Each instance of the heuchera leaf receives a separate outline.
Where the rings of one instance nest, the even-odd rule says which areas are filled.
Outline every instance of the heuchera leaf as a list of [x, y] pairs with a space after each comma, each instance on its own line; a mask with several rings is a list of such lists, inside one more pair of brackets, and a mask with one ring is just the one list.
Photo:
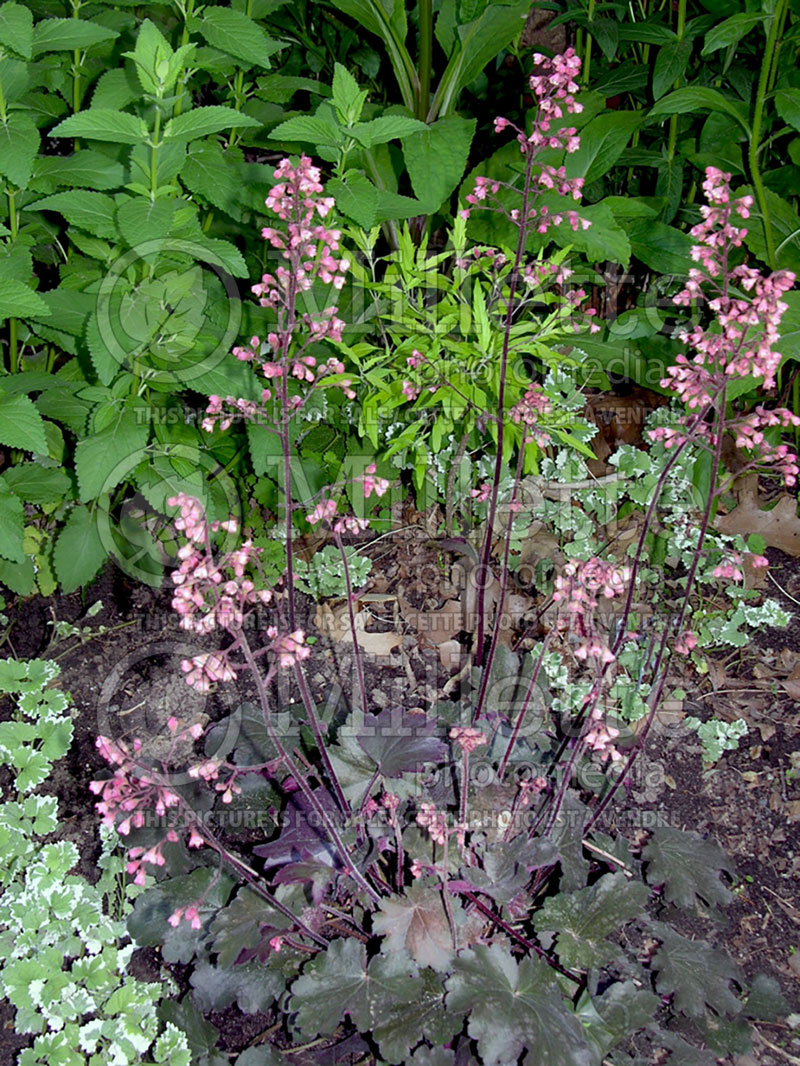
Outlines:
[[384, 777], [398, 777], [405, 771], [413, 770], [422, 764], [439, 763], [447, 756], [448, 749], [444, 742], [433, 734], [435, 723], [414, 715], [399, 714], [390, 710], [384, 710], [378, 716], [366, 715], [358, 740], [360, 747], [372, 759]]
[[453, 955], [452, 937], [440, 890], [416, 882], [401, 896], [395, 896], [381, 900], [379, 912], [373, 916], [373, 927], [376, 933], [385, 937], [385, 950], [390, 953], [405, 950], [418, 964], [442, 971], [449, 968]]
[[726, 905], [732, 901], [732, 894], [720, 879], [720, 874], [724, 872], [733, 877], [735, 872], [730, 860], [714, 840], [703, 839], [699, 834], [667, 827], [658, 827], [641, 855], [647, 863], [646, 878], [651, 885], [664, 885], [664, 896], [667, 901], [688, 910], [696, 910], [700, 904], [710, 909], [713, 915], [717, 916], [716, 905]]
[[736, 1015], [743, 1005], [730, 988], [730, 981], [739, 979], [739, 970], [729, 957], [706, 943], [695, 941], [680, 935], [665, 923], [651, 923], [654, 934], [663, 943], [653, 960], [653, 967], [658, 973], [656, 988], [661, 994], [674, 994], [676, 1007], [693, 1018], [704, 1017], [706, 1004], [719, 1014]]
[[537, 932], [555, 932], [557, 936], [556, 951], [563, 965], [582, 968], [599, 967], [618, 955], [620, 949], [603, 938], [640, 914], [650, 894], [648, 888], [640, 882], [628, 880], [623, 872], [606, 874], [591, 886], [572, 893], [562, 893], [547, 900], [533, 919]]
[[551, 968], [537, 958], [529, 957], [517, 963], [506, 946], [496, 943], [465, 951], [455, 960], [453, 975], [445, 982], [447, 993], [445, 1001], [448, 1011], [469, 1013], [468, 1033], [475, 1040], [484, 1066], [506, 1066], [517, 1061], [523, 1051], [527, 1051], [525, 1062], [532, 1066], [593, 1066], [595, 1058], [584, 1037], [581, 1025], [562, 995]]

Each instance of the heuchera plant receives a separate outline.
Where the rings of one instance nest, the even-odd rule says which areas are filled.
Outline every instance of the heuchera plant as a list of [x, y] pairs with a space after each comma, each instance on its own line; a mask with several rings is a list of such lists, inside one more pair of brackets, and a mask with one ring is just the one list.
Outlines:
[[[691, 407], [667, 438], [676, 457], [688, 448], [712, 449], [712, 485], [676, 618], [654, 617], [649, 634], [633, 612], [647, 533], [667, 474], [657, 484], [631, 561], [594, 557], [570, 560], [556, 579], [551, 630], [524, 660], [478, 630], [475, 667], [458, 700], [436, 705], [427, 715], [373, 706], [356, 634], [355, 599], [343, 541], [365, 529], [367, 519], [342, 512], [331, 491], [303, 504], [293, 501], [290, 421], [316, 387], [354, 388], [335, 355], [321, 366], [307, 349], [312, 340], [336, 340], [341, 328], [332, 305], [319, 316], [301, 311], [298, 297], [317, 281], [338, 287], [348, 263], [337, 254], [340, 234], [323, 223], [333, 207], [307, 158], [281, 164], [267, 204], [286, 226], [265, 228], [264, 236], [286, 261], [254, 289], [278, 313], [275, 331], [237, 352], [268, 378], [261, 406], [244, 412], [271, 421], [282, 448], [288, 566], [281, 588], [267, 588], [253, 543], [219, 551], [214, 537], [235, 532], [235, 523], [210, 523], [197, 501], [183, 494], [172, 499], [182, 545], [173, 601], [184, 628], [199, 635], [226, 634], [225, 641], [184, 661], [185, 680], [197, 690], [246, 677], [257, 699], [208, 731], [202, 760], [179, 764], [179, 742], [201, 739], [202, 727], [170, 718], [174, 747], [160, 763], [145, 757], [140, 743], [97, 739], [114, 776], [93, 784], [104, 819], [130, 841], [128, 872], [141, 883], [151, 869], [159, 882], [139, 899], [129, 927], [139, 942], [162, 943], [165, 960], [195, 961], [194, 998], [200, 1008], [262, 1010], [281, 995], [288, 1037], [303, 1040], [356, 1030], [367, 1050], [389, 1063], [517, 1062], [569, 1066], [631, 1061], [624, 1048], [633, 1038], [705, 1061], [746, 1044], [748, 1007], [730, 987], [742, 978], [729, 959], [708, 945], [676, 934], [657, 909], [673, 904], [712, 918], [732, 896], [720, 876], [731, 868], [715, 843], [666, 827], [630, 840], [601, 831], [600, 817], [632, 769], [661, 698], [670, 651], [691, 648], [691, 597], [700, 566], [737, 581], [737, 560], [705, 559], [704, 538], [720, 490], [721, 439], [728, 426], [724, 382], [743, 369], [771, 383], [782, 294], [794, 279], [784, 273], [766, 277], [728, 261], [742, 234], [731, 225], [732, 212], [725, 175], [708, 173], [705, 222], [696, 229], [698, 266], [678, 300], [698, 299], [711, 286], [714, 326], [686, 332], [695, 357], [681, 361], [668, 378]], [[498, 453], [494, 481], [482, 492], [489, 509], [481, 567], [490, 576], [506, 421], [523, 426], [500, 561], [498, 618], [504, 607], [512, 529], [525, 451], [547, 446], [561, 415], [539, 383], [508, 411], [502, 392], [518, 288], [527, 272], [526, 243], [531, 228], [583, 224], [570, 210], [552, 211], [537, 199], [543, 190], [574, 198], [581, 187], [538, 159], [543, 148], [576, 146], [577, 133], [557, 122], [580, 107], [573, 97], [579, 62], [571, 51], [551, 61], [537, 55], [538, 74], [530, 80], [539, 105], [531, 134], [517, 131], [526, 162], [516, 255], [509, 279], [499, 404], [493, 430]], [[309, 522], [326, 526], [342, 554], [356, 678], [350, 709], [318, 708], [305, 673], [312, 654], [298, 615], [292, 561], [292, 515], [302, 506]], [[794, 459], [767, 439], [773, 422], [792, 421], [785, 413], [761, 412], [732, 422], [753, 463], [795, 477]], [[611, 693], [624, 659], [649, 673], [648, 717], [637, 737], [624, 736]], [[282, 823], [270, 839], [245, 856], [220, 812], [253, 809]], [[235, 396], [211, 400], [208, 425], [245, 410]], [[661, 1026], [679, 1012], [706, 1053]], [[370, 466], [360, 478], [365, 497], [386, 492], [387, 484]], [[469, 202], [476, 206], [498, 190], [480, 179]], [[284, 702], [287, 677], [301, 701]]]

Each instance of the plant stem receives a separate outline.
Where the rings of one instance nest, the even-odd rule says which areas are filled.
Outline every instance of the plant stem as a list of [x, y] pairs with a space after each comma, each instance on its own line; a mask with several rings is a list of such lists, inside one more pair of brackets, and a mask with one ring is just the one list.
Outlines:
[[483, 659], [483, 644], [485, 627], [484, 612], [486, 577], [489, 573], [493, 529], [497, 506], [499, 486], [502, 475], [503, 457], [506, 377], [514, 309], [514, 301], [529, 232], [528, 211], [533, 162], [533, 152], [529, 151], [527, 156], [517, 243], [514, 262], [509, 280], [509, 289], [498, 385], [496, 459], [489, 507], [487, 511], [487, 527], [477, 576], [479, 583], [477, 601], [476, 665], [481, 666]]
[[150, 175], [150, 188], [151, 196], [155, 196], [156, 191], [158, 187], [158, 154], [161, 120], [161, 101], [160, 98], [156, 101], [154, 125], [151, 142]]
[[761, 66], [754, 107], [748, 157], [748, 163], [763, 222], [767, 251], [767, 261], [772, 270], [777, 269], [777, 260], [772, 222], [760, 168], [759, 157], [760, 138], [765, 100], [772, 69], [778, 35], [787, 8], [788, 0], [777, 0], [776, 7], [770, 21], [765, 50]]
[[554, 632], [552, 628], [547, 634], [544, 641], [516, 720], [509, 742], [498, 768], [497, 776], [502, 781], [511, 755], [515, 745], [539, 676], [543, 662]]
[[373, 902], [379, 902], [380, 898], [355, 865], [333, 822], [330, 812], [322, 804], [309, 784], [304, 773], [284, 746], [272, 723], [272, 716], [265, 684], [244, 631], [240, 629], [233, 632], [238, 641], [256, 687], [268, 735], [297, 786], [319, 819], [319, 824], [325, 829], [339, 856], [340, 860], [360, 889], [365, 892]]
[[420, 120], [425, 121], [429, 108], [431, 80], [432, 58], [433, 20], [432, 0], [419, 0], [419, 58], [418, 75], [419, 81], [416, 116]]
[[[19, 369], [18, 320], [12, 316], [9, 320], [9, 371], [13, 374], [17, 373]], [[17, 240], [18, 232], [18, 218], [15, 200], [15, 194], [10, 188], [7, 193], [11, 239], [12, 244]]]
[[[670, 162], [673, 160], [675, 153], [677, 138], [679, 115], [673, 114], [670, 118], [667, 153], [667, 157]], [[678, 9], [678, 20], [676, 33], [678, 42], [682, 41], [685, 33], [686, 13], [687, 4], [685, 0], [679, 0]], [[680, 78], [677, 78], [672, 88], [679, 88]]]
[[[582, 80], [584, 85], [588, 86], [591, 66], [593, 38], [590, 31], [587, 27], [586, 34], [585, 49], [583, 57], [582, 70]], [[589, 0], [587, 12], [587, 21], [590, 25], [594, 18], [596, 0]]]
[[350, 627], [353, 640], [353, 652], [357, 675], [362, 712], [367, 713], [368, 703], [361, 651], [358, 642], [357, 636], [356, 617], [354, 609], [352, 584], [347, 556], [339, 533], [334, 533], [334, 540], [339, 550], [342, 559]]

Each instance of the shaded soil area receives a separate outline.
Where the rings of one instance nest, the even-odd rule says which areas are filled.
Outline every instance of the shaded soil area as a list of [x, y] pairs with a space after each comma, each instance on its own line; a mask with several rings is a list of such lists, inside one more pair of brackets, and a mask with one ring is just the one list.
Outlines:
[[[800, 1013], [800, 682], [800, 562], [772, 550], [770, 594], [796, 615], [787, 630], [763, 630], [752, 645], [712, 657], [704, 674], [689, 669], [675, 680], [686, 696], [669, 701], [657, 717], [633, 779], [614, 813], [614, 822], [627, 835], [663, 824], [692, 830], [717, 840], [734, 862], [739, 879], [724, 927], [698, 917], [681, 917], [677, 924], [682, 934], [701, 936], [730, 953], [749, 981], [762, 972], [778, 979], [793, 1011]], [[74, 744], [40, 791], [59, 796], [62, 837], [76, 842], [82, 857], [77, 871], [92, 881], [97, 878], [97, 820], [87, 783], [107, 770], [94, 747], [98, 732], [117, 738], [140, 736], [157, 747], [171, 713], [188, 720], [216, 721], [230, 712], [231, 704], [253, 696], [244, 683], [202, 697], [187, 688], [178, 668], [180, 659], [201, 645], [178, 627], [167, 592], [131, 585], [111, 568], [84, 593], [47, 600], [33, 598], [8, 611], [12, 624], [3, 653], [26, 659], [46, 654], [59, 660], [62, 686], [72, 694], [76, 711]], [[389, 665], [367, 657], [367, 688], [375, 704], [427, 708], [444, 694], [453, 673], [436, 643], [408, 630], [391, 595], [372, 602], [376, 635], [396, 628], [403, 636]], [[688, 714], [702, 719], [712, 715], [729, 720], [744, 718], [748, 731], [736, 751], [726, 753], [715, 767], [704, 768], [698, 736], [684, 723]], [[246, 1015], [234, 1007], [209, 1018], [222, 1032], [220, 1049], [234, 1052], [268, 1039], [278, 1016]], [[758, 1026], [753, 1054], [729, 1060], [743, 1066], [800, 1061], [800, 1040], [789, 1023]], [[314, 650], [309, 677], [316, 698], [333, 698], [330, 679], [337, 676], [347, 693], [352, 675], [352, 656], [324, 635]], [[26, 1039], [13, 1033], [13, 1011], [0, 1002], [0, 1066], [12, 1066]], [[85, 640], [73, 636], [52, 644], [52, 621], [78, 622], [97, 600], [104, 608], [84, 623], [92, 632]], [[432, 585], [441, 568], [432, 554], [431, 588], [406, 588], [406, 611], [442, 606]], [[158, 951], [146, 947], [135, 954], [131, 972], [142, 979], [157, 980], [162, 966]], [[188, 988], [187, 967], [173, 966], [172, 973], [182, 991]], [[308, 602], [303, 621], [312, 631], [315, 606]], [[323, 1046], [313, 1062], [326, 1061]]]

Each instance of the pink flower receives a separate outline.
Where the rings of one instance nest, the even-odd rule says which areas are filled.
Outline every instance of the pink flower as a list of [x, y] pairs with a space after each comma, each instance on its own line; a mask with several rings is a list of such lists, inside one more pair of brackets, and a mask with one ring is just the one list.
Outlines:
[[486, 745], [488, 742], [486, 735], [478, 729], [473, 727], [463, 727], [453, 726], [449, 733], [450, 738], [455, 741], [465, 754], [469, 754], [478, 747]]

